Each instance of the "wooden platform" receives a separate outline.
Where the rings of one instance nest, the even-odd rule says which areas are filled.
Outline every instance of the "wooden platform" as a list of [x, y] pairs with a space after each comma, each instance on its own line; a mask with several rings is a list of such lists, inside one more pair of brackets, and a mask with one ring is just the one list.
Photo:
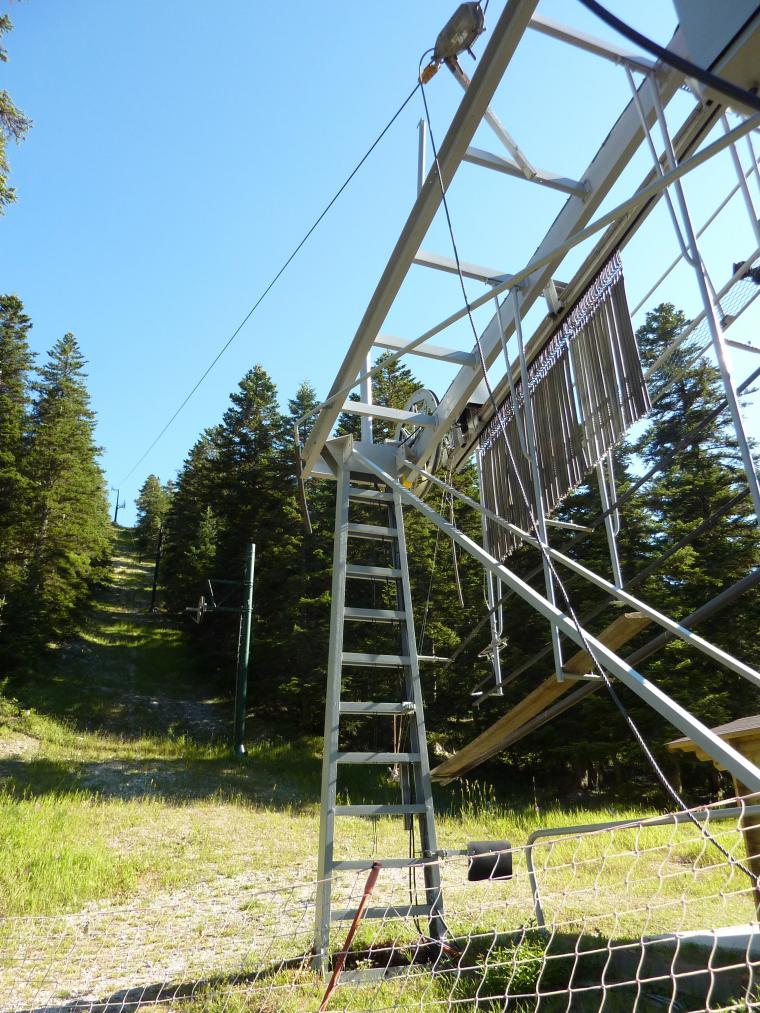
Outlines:
[[[555, 700], [578, 684], [573, 675], [582, 676], [591, 670], [592, 660], [584, 649], [571, 657], [564, 665], [564, 670], [571, 677], [560, 683], [553, 674], [478, 737], [431, 772], [434, 781], [447, 781], [465, 774], [500, 751], [508, 737], [528, 721], [551, 705]], [[619, 616], [595, 638], [612, 650], [616, 651], [652, 622], [640, 612], [628, 612]]]

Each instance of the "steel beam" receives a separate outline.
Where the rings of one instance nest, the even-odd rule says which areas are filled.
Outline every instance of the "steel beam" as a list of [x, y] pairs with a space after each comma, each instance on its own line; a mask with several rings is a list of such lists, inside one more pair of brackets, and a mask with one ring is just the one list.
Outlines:
[[[473, 366], [476, 362], [476, 357], [475, 353], [451, 349], [445, 347], [424, 343], [409, 350], [410, 354], [459, 365]], [[404, 351], [409, 341], [394, 336], [380, 335], [375, 339], [374, 346], [397, 351]]]
[[[441, 145], [438, 159], [443, 187], [448, 187], [509, 64], [535, 10], [538, 0], [509, 0], [493, 31], [476, 71]], [[330, 392], [331, 396], [355, 380], [403, 282], [441, 203], [441, 188], [434, 165], [429, 173], [397, 242], [336, 377]], [[310, 475], [340, 413], [341, 403], [336, 401], [321, 411], [315, 422], [304, 449], [304, 478]]]
[[434, 416], [358, 401], [347, 400], [342, 407], [344, 412], [364, 417], [379, 418], [394, 422], [429, 427], [435, 424], [436, 420]]
[[[471, 146], [466, 151], [463, 161], [499, 172], [509, 176], [525, 180], [526, 178], [520, 166], [514, 161], [499, 155]], [[528, 181], [569, 194], [584, 197], [587, 192], [585, 187], [581, 182], [554, 174], [542, 169], [536, 168], [535, 173]]]
[[509, 277], [508, 273], [497, 269], [460, 261], [459, 269], [454, 259], [446, 256], [420, 250], [414, 258], [414, 264], [434, 269], [448, 273], [458, 275], [460, 268], [462, 276], [489, 284], [495, 284], [504, 281]]
[[538, 32], [613, 62], [648, 74], [657, 67], [653, 61], [627, 50], [549, 18], [535, 14], [531, 19], [529, 27]]

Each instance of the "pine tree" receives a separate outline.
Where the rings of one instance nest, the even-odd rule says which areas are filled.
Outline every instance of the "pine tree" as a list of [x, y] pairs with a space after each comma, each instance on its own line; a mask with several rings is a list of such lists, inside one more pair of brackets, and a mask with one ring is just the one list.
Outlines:
[[[747, 488], [728, 414], [725, 410], [709, 422], [709, 416], [724, 400], [718, 369], [699, 355], [699, 346], [687, 339], [673, 355], [667, 367], [656, 372], [653, 378], [656, 399], [649, 428], [636, 447], [647, 464], [662, 465], [679, 440], [701, 426], [699, 434], [653, 477], [646, 487], [647, 502], [657, 524], [656, 544], [660, 552], [673, 545], [717, 511], [728, 508], [721, 520], [670, 557], [653, 593], [661, 610], [679, 617], [691, 612], [760, 563], [760, 538], [748, 496], [736, 499]], [[651, 664], [657, 681], [710, 725], [739, 716], [755, 705], [749, 684], [675, 640]], [[760, 615], [755, 595], [747, 595], [700, 627], [700, 633], [755, 666], [760, 659], [755, 633]], [[651, 364], [687, 324], [685, 317], [670, 304], [663, 304], [649, 314], [637, 333], [644, 365]]]
[[150, 554], [155, 553], [159, 531], [168, 512], [171, 499], [171, 487], [162, 486], [157, 476], [150, 474], [142, 485], [136, 501], [137, 511], [136, 533], [141, 553]]
[[[23, 140], [31, 125], [31, 121], [17, 108], [6, 91], [0, 89], [0, 215], [4, 212], [5, 207], [16, 200], [15, 190], [8, 184], [9, 167], [6, 150], [8, 141], [12, 139], [17, 143]], [[13, 28], [11, 20], [7, 15], [0, 15], [0, 39]], [[7, 50], [0, 44], [0, 62], [7, 62]]]
[[[179, 611], [196, 601], [213, 569], [220, 526], [213, 507], [217, 500], [219, 427], [205, 430], [191, 450], [178, 476], [164, 526], [164, 552], [162, 568], [162, 584], [166, 591], [166, 599], [171, 609]], [[208, 510], [214, 516], [213, 551], [209, 527]]]
[[68, 333], [54, 345], [34, 387], [37, 396], [31, 414], [25, 469], [31, 488], [30, 528], [27, 533], [29, 559], [23, 590], [27, 624], [39, 637], [68, 631], [72, 613], [86, 598], [94, 583], [102, 579], [108, 571], [110, 551], [110, 529], [108, 505], [103, 474], [97, 463], [98, 448], [94, 442], [95, 416], [89, 406], [89, 397], [85, 383], [84, 360], [73, 335]]
[[33, 362], [33, 355], [29, 348], [27, 336], [32, 324], [24, 312], [22, 302], [14, 295], [0, 296], [0, 515], [3, 519], [0, 529], [0, 599], [10, 595], [22, 575], [25, 555], [23, 541], [24, 520], [29, 506], [29, 486], [24, 473], [25, 436], [28, 421], [29, 393], [29, 375]]

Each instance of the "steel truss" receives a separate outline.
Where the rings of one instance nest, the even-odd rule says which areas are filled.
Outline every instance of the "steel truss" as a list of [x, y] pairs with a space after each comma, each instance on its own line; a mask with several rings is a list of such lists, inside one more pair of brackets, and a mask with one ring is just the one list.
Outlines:
[[[695, 634], [690, 628], [760, 582], [755, 571], [678, 623], [648, 605], [629, 591], [644, 574], [625, 581], [617, 558], [618, 508], [633, 493], [617, 496], [610, 457], [597, 466], [601, 513], [592, 524], [605, 523], [613, 581], [605, 579], [550, 544], [551, 517], [544, 516], [530, 396], [525, 399], [517, 449], [529, 459], [536, 529], [528, 533], [461, 493], [426, 469], [445, 440], [451, 468], [462, 466], [472, 457], [480, 433], [493, 417], [493, 405], [482, 396], [481, 354], [489, 371], [503, 354], [505, 371], [493, 397], [499, 405], [519, 382], [526, 392], [528, 369], [611, 254], [624, 248], [662, 198], [666, 201], [681, 253], [645, 296], [655, 291], [681, 258], [692, 267], [702, 307], [699, 316], [650, 369], [650, 376], [699, 325], [707, 327], [748, 483], [731, 504], [749, 496], [760, 522], [760, 487], [738, 396], [750, 381], [735, 385], [725, 330], [733, 321], [722, 313], [721, 302], [750, 271], [760, 255], [760, 225], [748, 180], [760, 181], [752, 134], [760, 125], [760, 114], [746, 115], [731, 128], [719, 95], [703, 90], [677, 131], [669, 127], [664, 110], [685, 82], [682, 73], [535, 14], [538, 0], [508, 0], [470, 82], [458, 67], [450, 67], [465, 92], [433, 165], [425, 175], [426, 128], [420, 123], [417, 198], [325, 400], [320, 405], [301, 457], [302, 477], [335, 478], [344, 489], [349, 472], [394, 501], [414, 508], [483, 566], [486, 577], [487, 618], [495, 684], [475, 701], [501, 694], [503, 686], [544, 654], [553, 654], [553, 679], [578, 678], [579, 655], [564, 660], [559, 635], [589, 652], [591, 661], [622, 682], [752, 791], [760, 791], [760, 771], [633, 667], [675, 636], [760, 688], [760, 672]], [[527, 29], [620, 65], [632, 96], [579, 180], [535, 167], [490, 106], [495, 94]], [[528, 263], [513, 272], [457, 261], [420, 248], [450, 184], [463, 161], [565, 194], [565, 202]], [[487, 285], [487, 291], [413, 339], [381, 334], [384, 321], [412, 265], [461, 275]], [[663, 631], [626, 660], [617, 653], [625, 637], [595, 637], [556, 605], [553, 563], [568, 569], [630, 608], [643, 626], [653, 621]], [[525, 543], [541, 549], [544, 586], [542, 594], [489, 552], [485, 525], [483, 546], [479, 546], [420, 498], [411, 486], [419, 482], [441, 487]], [[330, 696], [326, 720], [320, 876], [329, 876], [332, 850], [332, 816], [340, 677], [338, 661], [343, 618], [348, 520], [345, 495], [338, 498], [331, 628]], [[458, 370], [435, 410], [405, 411], [373, 405], [372, 378], [382, 366], [372, 366], [373, 348], [387, 349], [384, 363], [412, 354], [448, 363]], [[741, 192], [757, 247], [718, 292], [706, 271], [698, 239], [734, 194]], [[547, 620], [550, 644], [508, 677], [502, 674], [502, 603], [510, 595], [518, 595]], [[696, 229], [680, 180], [724, 150], [729, 151], [737, 183], [700, 229]], [[748, 89], [760, 60], [760, 11], [734, 39], [716, 39], [712, 71]], [[504, 737], [491, 753], [451, 758], [432, 772], [433, 779], [450, 780], [542, 724], [604, 684], [590, 679]], [[492, 302], [494, 313], [472, 349], [444, 348], [430, 341], [475, 309]], [[653, 165], [636, 190], [604, 214], [597, 213], [641, 145], [648, 149]], [[555, 284], [554, 278], [568, 252], [598, 233], [602, 236], [566, 285]], [[338, 461], [330, 434], [342, 410], [361, 416], [361, 440], [342, 443]], [[371, 418], [392, 420], [415, 435], [392, 446], [373, 443]], [[521, 325], [531, 307], [543, 296], [551, 311], [527, 341]], [[317, 948], [323, 963], [330, 919], [329, 889], [322, 900], [317, 928]], [[479, 123], [486, 122], [504, 150], [497, 154], [471, 146]], [[669, 46], [677, 53], [689, 49], [679, 27]], [[431, 911], [431, 935], [441, 935], [440, 911]], [[745, 170], [736, 144], [743, 140], [751, 159]], [[430, 815], [426, 827], [428, 850], [436, 835]], [[709, 143], [705, 140], [717, 123], [723, 132]], [[723, 515], [723, 510], [699, 527], [705, 531]], [[411, 609], [407, 580], [402, 607]], [[416, 804], [426, 806], [430, 799], [427, 788]], [[360, 386], [360, 402], [346, 400]], [[405, 572], [406, 559], [399, 557], [398, 570]], [[477, 417], [465, 413], [474, 403]], [[424, 740], [416, 748], [426, 754]]]

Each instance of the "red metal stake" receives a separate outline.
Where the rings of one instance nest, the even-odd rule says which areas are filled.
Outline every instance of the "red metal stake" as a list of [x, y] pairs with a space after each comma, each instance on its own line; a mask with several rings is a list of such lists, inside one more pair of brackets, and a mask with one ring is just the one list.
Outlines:
[[337, 954], [333, 970], [321, 1004], [319, 1008], [319, 1013], [323, 1013], [327, 1008], [328, 1001], [337, 984], [345, 962], [353, 938], [369, 901], [370, 896], [377, 881], [381, 867], [381, 863], [374, 862], [371, 868], [365, 884], [363, 895], [353, 919], [342, 950]]

